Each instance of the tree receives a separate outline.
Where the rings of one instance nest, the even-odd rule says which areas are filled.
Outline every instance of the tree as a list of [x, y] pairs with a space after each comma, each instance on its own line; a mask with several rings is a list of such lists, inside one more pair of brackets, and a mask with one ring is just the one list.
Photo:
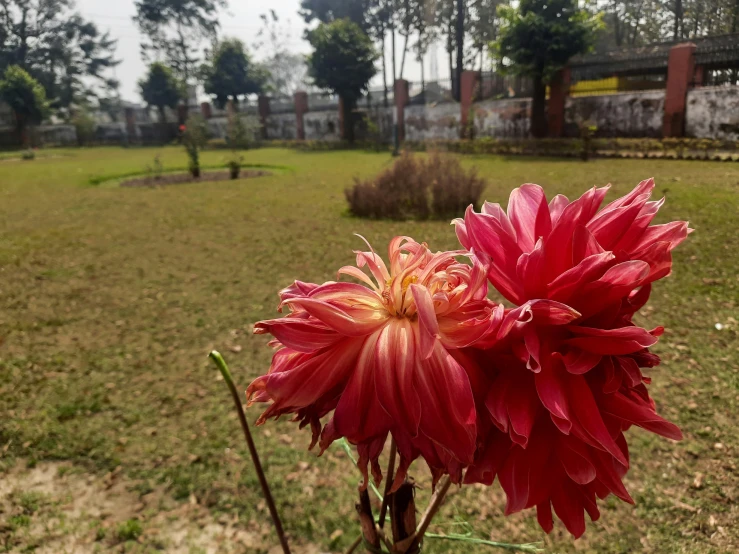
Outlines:
[[222, 109], [230, 98], [237, 106], [240, 97], [261, 92], [266, 78], [264, 70], [253, 63], [245, 48], [244, 43], [237, 39], [231, 38], [219, 42], [213, 52], [211, 62], [202, 68], [205, 84], [205, 92], [214, 97], [216, 104]]
[[[372, 0], [368, 17], [369, 36], [380, 43], [383, 87], [383, 100], [386, 108], [388, 105], [388, 82], [386, 52], [386, 35], [392, 24], [393, 10], [394, 0]], [[394, 61], [395, 55], [394, 50], [392, 54]], [[395, 63], [393, 60], [393, 71], [395, 67]]]
[[455, 29], [456, 33], [456, 46], [457, 50], [456, 59], [456, 80], [457, 84], [456, 99], [460, 101], [461, 91], [461, 79], [464, 63], [464, 49], [465, 27], [466, 5], [465, 0], [457, 0], [456, 17], [456, 25]]
[[0, 0], [0, 72], [13, 64], [21, 67], [41, 83], [54, 109], [65, 111], [74, 104], [83, 104], [117, 89], [118, 83], [108, 72], [119, 63], [114, 57], [116, 42], [106, 33], [101, 32], [95, 25], [74, 12], [72, 0]]
[[457, 97], [457, 91], [454, 67], [453, 55], [456, 49], [456, 0], [439, 0], [436, 5], [436, 26], [440, 33], [445, 35], [445, 49], [447, 53], [448, 59], [449, 74], [452, 79], [453, 91], [453, 96]]
[[301, 0], [301, 8], [300, 13], [307, 23], [317, 20], [324, 23], [328, 23], [342, 19], [348, 19], [355, 23], [365, 32], [369, 31], [370, 19], [368, 16], [371, 10], [371, 5], [376, 0]]
[[558, 70], [565, 66], [571, 57], [588, 51], [595, 39], [595, 34], [600, 26], [600, 20], [578, 7], [577, 0], [521, 0], [517, 8], [507, 7], [501, 9], [501, 24], [498, 41], [495, 45], [500, 62], [507, 65], [508, 72], [531, 77], [533, 81], [533, 92], [531, 116], [531, 132], [536, 137], [547, 136], [546, 101], [546, 84]]
[[479, 55], [480, 67], [480, 71], [484, 70], [485, 48], [497, 39], [498, 22], [497, 21], [497, 12], [498, 6], [502, 4], [501, 0], [472, 0], [470, 8], [469, 30], [472, 40], [472, 46], [476, 54]]
[[146, 77], [139, 81], [139, 85], [142, 97], [149, 107], [154, 107], [158, 110], [160, 123], [166, 123], [166, 107], [176, 109], [182, 95], [182, 87], [170, 68], [159, 62], [151, 63]]
[[254, 50], [258, 52], [264, 52], [261, 67], [270, 69], [265, 70], [266, 78], [263, 89], [285, 96], [290, 96], [298, 90], [307, 88], [307, 68], [305, 56], [289, 51], [285, 44], [289, 42], [290, 34], [289, 25], [282, 25], [278, 16], [274, 10], [270, 10], [267, 14], [260, 14], [263, 25], [257, 35], [258, 41], [254, 43]]
[[376, 72], [375, 63], [377, 55], [370, 39], [358, 25], [346, 19], [324, 23], [308, 34], [309, 41], [314, 49], [308, 60], [310, 74], [318, 87], [330, 90], [342, 99], [345, 137], [352, 143], [354, 137], [353, 120], [352, 114], [358, 100], [366, 90], [369, 82]]
[[151, 59], [152, 55], [157, 59], [164, 58], [180, 80], [189, 85], [196, 72], [198, 60], [197, 56], [198, 46], [205, 40], [215, 40], [219, 26], [217, 17], [219, 8], [226, 6], [225, 0], [137, 0], [135, 3], [137, 14], [133, 19], [148, 40], [141, 45], [145, 59]]
[[40, 83], [19, 66], [10, 66], [5, 71], [3, 77], [0, 81], [0, 99], [10, 106], [16, 117], [16, 129], [20, 141], [24, 147], [29, 147], [29, 139], [26, 131], [29, 124], [39, 124], [48, 113], [49, 106], [44, 89]]

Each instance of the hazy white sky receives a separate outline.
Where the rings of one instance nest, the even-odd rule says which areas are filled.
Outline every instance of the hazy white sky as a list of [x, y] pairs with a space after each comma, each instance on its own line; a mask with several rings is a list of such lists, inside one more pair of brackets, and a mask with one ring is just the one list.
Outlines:
[[[141, 102], [137, 82], [145, 71], [145, 63], [141, 60], [140, 49], [141, 37], [131, 18], [135, 15], [134, 0], [77, 0], [77, 9], [86, 18], [93, 20], [101, 29], [110, 31], [112, 36], [118, 40], [117, 56], [122, 62], [116, 69], [116, 76], [121, 82], [121, 94], [124, 100]], [[298, 13], [300, 0], [230, 0], [228, 8], [222, 12], [220, 18], [222, 35], [240, 38], [249, 46], [256, 42], [257, 33], [263, 27], [259, 15], [271, 9], [275, 10], [280, 18], [283, 27], [289, 27], [290, 33], [286, 40], [289, 49], [295, 52], [308, 53], [311, 49], [302, 36], [306, 25]], [[420, 80], [420, 65], [412, 59], [413, 55], [409, 53], [404, 77], [411, 80]], [[444, 59], [445, 51], [439, 49], [439, 72], [443, 78], [446, 73]], [[425, 73], [429, 75], [428, 60]]]

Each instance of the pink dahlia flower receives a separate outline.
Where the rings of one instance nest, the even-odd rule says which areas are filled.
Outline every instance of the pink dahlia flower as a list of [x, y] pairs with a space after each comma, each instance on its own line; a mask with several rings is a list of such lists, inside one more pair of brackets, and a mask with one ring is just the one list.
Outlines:
[[[357, 445], [366, 483], [368, 462], [377, 481], [382, 477], [377, 461], [389, 432], [396, 440], [401, 460], [395, 484], [400, 485], [412, 460], [422, 455], [437, 477], [448, 472], [456, 483], [461, 481], [463, 468], [473, 462], [477, 436], [476, 412], [471, 385], [466, 372], [452, 353], [473, 343], [489, 329], [496, 305], [486, 298], [488, 264], [471, 254], [472, 266], [455, 260], [464, 252], [434, 252], [407, 237], [396, 237], [389, 246], [389, 267], [375, 252], [356, 252], [358, 265], [341, 268], [338, 272], [362, 283], [330, 282], [320, 285], [297, 282], [280, 293], [282, 304], [291, 310], [285, 318], [257, 323], [254, 333], [274, 335], [276, 350], [269, 373], [256, 379], [246, 391], [251, 401], [272, 402], [257, 423], [288, 413], [313, 430], [312, 448], [319, 440], [322, 451], [341, 436]], [[333, 410], [333, 415], [323, 429], [320, 420]], [[368, 267], [370, 275], [360, 269]]]
[[595, 500], [611, 493], [628, 502], [633, 502], [621, 481], [629, 466], [629, 455], [624, 433], [632, 424], [676, 440], [682, 438], [679, 429], [659, 416], [645, 386], [650, 382], [641, 370], [659, 365], [659, 358], [649, 351], [663, 331], [661, 327], [648, 332], [632, 323], [633, 314], [647, 302], [653, 282], [671, 273], [671, 251], [690, 233], [686, 222], [650, 225], [663, 201], [649, 201], [655, 183], [651, 180], [640, 183], [632, 192], [599, 210], [608, 188], [594, 188], [573, 202], [560, 195], [548, 202], [540, 186], [527, 184], [511, 192], [507, 215], [499, 205], [486, 203], [480, 214], [468, 209], [464, 219], [455, 220], [458, 237], [465, 248], [490, 255], [489, 280], [506, 299], [518, 306], [544, 299], [564, 305], [571, 311], [569, 321], [554, 324], [533, 320], [506, 331], [484, 337], [474, 345], [487, 351], [475, 354], [478, 370], [487, 380], [487, 391], [478, 421], [481, 447], [465, 480], [490, 484], [497, 475], [508, 497], [507, 514], [536, 506], [539, 522], [548, 533], [552, 528], [552, 508], [572, 534], [579, 537], [585, 530], [584, 512], [594, 521], [599, 515]]

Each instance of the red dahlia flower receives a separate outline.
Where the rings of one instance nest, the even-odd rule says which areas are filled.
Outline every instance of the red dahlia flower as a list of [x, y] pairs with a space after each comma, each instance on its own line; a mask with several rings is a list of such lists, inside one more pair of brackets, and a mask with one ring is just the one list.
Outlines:
[[690, 233], [686, 222], [675, 222], [664, 225], [649, 226], [663, 201], [649, 202], [654, 180], [641, 182], [631, 193], [598, 211], [608, 188], [592, 189], [573, 202], [560, 195], [547, 202], [542, 188], [536, 185], [526, 184], [511, 193], [507, 215], [498, 204], [486, 203], [479, 214], [469, 208], [463, 220], [455, 220], [458, 237], [465, 248], [488, 254], [492, 259], [488, 275], [492, 284], [505, 298], [518, 306], [540, 298], [566, 305], [573, 314], [568, 322], [555, 324], [535, 320], [515, 327], [500, 342], [501, 332], [483, 337], [474, 347], [489, 349], [473, 355], [488, 384], [483, 410], [478, 399], [478, 424], [481, 447], [465, 481], [491, 484], [497, 474], [508, 497], [507, 514], [536, 506], [539, 522], [548, 533], [552, 528], [552, 507], [571, 533], [579, 537], [585, 530], [584, 511], [595, 521], [599, 515], [595, 500], [612, 493], [626, 501], [633, 502], [621, 481], [629, 466], [628, 447], [623, 434], [632, 424], [673, 439], [681, 439], [679, 428], [659, 417], [645, 385], [650, 382], [640, 369], [658, 366], [660, 358], [649, 351], [663, 331], [662, 327], [649, 332], [633, 324], [631, 316], [647, 302], [652, 282], [671, 273], [671, 251]]
[[[258, 422], [290, 412], [303, 425], [312, 425], [314, 446], [319, 439], [322, 451], [341, 436], [357, 445], [367, 485], [367, 463], [372, 462], [373, 474], [378, 481], [382, 477], [377, 461], [389, 432], [396, 440], [401, 459], [395, 484], [401, 484], [411, 461], [421, 454], [437, 477], [448, 472], [455, 482], [460, 482], [463, 468], [473, 462], [477, 436], [476, 413], [470, 382], [464, 369], [450, 353], [473, 343], [490, 327], [495, 305], [487, 299], [487, 263], [471, 254], [472, 266], [454, 259], [465, 252], [431, 253], [427, 247], [407, 237], [397, 237], [389, 244], [389, 268], [375, 252], [356, 252], [358, 267], [344, 267], [338, 271], [363, 283], [330, 282], [320, 285], [298, 282], [281, 292], [281, 306], [289, 306], [289, 316], [256, 324], [255, 334], [273, 334], [277, 348], [268, 374], [256, 379], [246, 391], [251, 401], [273, 401]], [[323, 430], [319, 419], [336, 410]], [[367, 266], [372, 278], [360, 269]]]

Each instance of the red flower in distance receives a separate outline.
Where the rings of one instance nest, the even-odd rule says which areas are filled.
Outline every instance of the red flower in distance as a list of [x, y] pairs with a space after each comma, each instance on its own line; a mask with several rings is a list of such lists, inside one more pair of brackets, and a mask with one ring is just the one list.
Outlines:
[[[432, 469], [435, 479], [448, 472], [456, 483], [461, 482], [463, 468], [473, 462], [477, 437], [476, 413], [471, 387], [465, 370], [450, 352], [470, 345], [489, 330], [496, 306], [486, 298], [488, 265], [471, 254], [472, 266], [455, 260], [465, 252], [433, 252], [408, 237], [396, 237], [389, 246], [389, 267], [373, 252], [357, 252], [357, 266], [344, 267], [338, 271], [363, 283], [330, 282], [320, 285], [298, 282], [280, 293], [282, 304], [291, 310], [285, 318], [257, 323], [254, 333], [274, 335], [273, 345], [278, 348], [268, 374], [256, 379], [246, 390], [251, 402], [272, 402], [257, 423], [288, 413], [313, 429], [312, 448], [319, 440], [322, 451], [341, 436], [358, 446], [366, 487], [368, 462], [378, 482], [382, 475], [377, 462], [389, 432], [397, 442], [400, 459], [395, 485], [400, 486], [413, 459], [421, 455]], [[319, 420], [333, 410], [334, 414], [324, 428]], [[369, 267], [370, 276], [359, 268]]]
[[477, 395], [480, 444], [475, 463], [466, 474], [466, 481], [491, 484], [497, 475], [508, 497], [507, 514], [536, 506], [539, 522], [548, 533], [553, 528], [552, 508], [571, 533], [578, 537], [585, 531], [584, 512], [594, 520], [599, 517], [596, 500], [612, 493], [626, 501], [633, 502], [621, 481], [629, 466], [628, 447], [623, 434], [632, 424], [673, 439], [681, 439], [680, 429], [658, 416], [641, 369], [657, 366], [659, 358], [648, 351], [664, 330], [647, 331], [632, 323], [633, 314], [647, 302], [653, 282], [671, 273], [671, 251], [690, 233], [687, 223], [675, 222], [664, 225], [650, 225], [663, 201], [649, 201], [655, 182], [643, 181], [630, 193], [599, 210], [608, 188], [592, 189], [573, 202], [560, 195], [548, 202], [540, 186], [526, 184], [512, 192], [507, 215], [499, 205], [486, 203], [479, 214], [469, 208], [463, 220], [455, 220], [458, 237], [465, 247], [492, 257], [488, 275], [492, 284], [506, 299], [519, 306], [540, 298], [563, 304], [573, 312], [569, 322], [556, 325], [534, 320], [503, 333], [485, 335], [474, 347], [488, 350], [470, 355], [477, 364], [476, 375], [483, 374], [487, 393]]

